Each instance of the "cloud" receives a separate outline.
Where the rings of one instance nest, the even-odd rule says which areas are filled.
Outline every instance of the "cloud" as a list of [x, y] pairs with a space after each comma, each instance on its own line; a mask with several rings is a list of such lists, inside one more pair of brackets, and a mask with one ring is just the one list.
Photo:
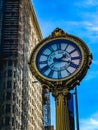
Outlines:
[[82, 0], [80, 3], [80, 1], [74, 4], [77, 6], [80, 7], [87, 7], [85, 8], [89, 7], [96, 6], [98, 5], [98, 0]]
[[91, 6], [97, 6], [98, 4], [98, 0], [88, 0], [84, 2], [86, 3], [84, 4]]
[[92, 114], [90, 118], [84, 119], [80, 119], [80, 130], [98, 130], [98, 113], [97, 113], [93, 115]]
[[96, 24], [96, 19], [90, 22], [85, 23], [86, 27], [89, 31], [97, 32], [98, 35], [98, 21]]
[[[73, 33], [76, 35], [78, 34], [84, 37], [87, 35], [87, 37], [88, 35], [90, 40], [92, 39], [93, 42], [90, 43], [94, 43], [94, 41], [96, 42], [97, 37], [98, 39], [98, 23], [97, 23], [93, 21], [84, 21], [86, 20], [80, 21], [68, 21], [70, 20], [66, 21], [61, 19], [54, 22], [55, 21], [51, 19], [47, 21], [45, 20], [40, 20], [40, 25], [42, 28], [43, 35], [46, 36], [50, 34], [46, 34], [50, 32], [51, 34], [51, 31], [57, 27], [59, 27], [63, 29], [64, 29], [65, 33], [66, 32], [74, 34]], [[77, 33], [79, 32], [81, 31], [81, 33]], [[46, 31], [47, 30], [49, 31]]]
[[[91, 44], [97, 44], [98, 34], [98, 19], [97, 15], [98, 13], [98, 9], [95, 10], [95, 7], [91, 9], [89, 6], [97, 6], [98, 4], [98, 0], [84, 0], [82, 1], [78, 0], [80, 1], [76, 3], [79, 4], [80, 4], [81, 7], [84, 6], [86, 7], [86, 9], [82, 8], [80, 9], [78, 5], [77, 4], [77, 8], [73, 6], [73, 7], [75, 10], [75, 12], [70, 9], [69, 11], [68, 9], [66, 15], [62, 14], [64, 13], [61, 13], [59, 17], [59, 13], [62, 11], [60, 9], [58, 14], [57, 10], [58, 12], [58, 7], [52, 7], [52, 10], [51, 8], [51, 7], [47, 9], [46, 13], [42, 13], [43, 14], [40, 18], [39, 14], [38, 20], [43, 34], [43, 37], [45, 37], [51, 34], [52, 31], [57, 27], [62, 28], [64, 31], [78, 36], [86, 42], [86, 43]], [[61, 6], [62, 2], [64, 4], [60, 7], [64, 7], [64, 11], [63, 12], [66, 12], [66, 8], [65, 7], [66, 3], [59, 1], [54, 5], [54, 0], [52, 6], [58, 6], [60, 4]], [[71, 8], [72, 6], [73, 5], [68, 6]], [[51, 3], [50, 1], [47, 5]], [[54, 8], [56, 8], [54, 12], [53, 9], [54, 10]], [[44, 12], [44, 9], [42, 7], [43, 11]], [[40, 15], [40, 10], [39, 13]], [[75, 13], [75, 17], [74, 15]]]

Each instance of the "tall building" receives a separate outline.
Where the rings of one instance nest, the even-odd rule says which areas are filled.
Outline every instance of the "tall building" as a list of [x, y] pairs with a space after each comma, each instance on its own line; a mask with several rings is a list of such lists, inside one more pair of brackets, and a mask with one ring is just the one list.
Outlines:
[[42, 97], [42, 88], [41, 86], [32, 75], [29, 68], [28, 62], [33, 48], [42, 38], [41, 32], [35, 15], [34, 10], [32, 6], [31, 0], [0, 0], [0, 130], [43, 130], [43, 126]]

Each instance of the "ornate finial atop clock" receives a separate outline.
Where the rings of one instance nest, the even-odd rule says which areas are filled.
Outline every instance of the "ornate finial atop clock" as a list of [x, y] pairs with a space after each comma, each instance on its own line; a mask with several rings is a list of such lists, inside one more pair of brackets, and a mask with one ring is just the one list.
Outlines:
[[53, 38], [54, 37], [65, 36], [66, 34], [62, 29], [58, 28], [56, 28], [52, 33]]

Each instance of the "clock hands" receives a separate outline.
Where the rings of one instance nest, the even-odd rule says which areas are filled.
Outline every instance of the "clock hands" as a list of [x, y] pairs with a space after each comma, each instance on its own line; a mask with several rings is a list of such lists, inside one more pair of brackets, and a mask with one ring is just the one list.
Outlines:
[[69, 64], [70, 60], [69, 58], [71, 57], [69, 57], [65, 54], [63, 54], [62, 57], [58, 58], [59, 57], [56, 57], [52, 60], [55, 62], [68, 62]]
[[65, 62], [70, 63], [69, 59], [67, 58], [66, 60], [65, 55], [61, 56], [63, 57], [57, 58], [59, 57], [54, 57], [53, 59], [53, 63], [52, 63], [48, 66], [52, 67], [56, 64], [60, 63], [61, 62]]
[[56, 62], [68, 62], [69, 64], [70, 60], [68, 59], [61, 58], [57, 59], [59, 58], [54, 58], [53, 61]]
[[59, 62], [56, 62], [58, 61], [54, 62], [48, 66], [52, 67]]
[[65, 55], [61, 55], [63, 56], [59, 58], [58, 57], [54, 57], [53, 59], [53, 63], [52, 63], [49, 65], [51, 68], [56, 64], [63, 62], [65, 62], [68, 67], [69, 65], [74, 68], [78, 68], [80, 66], [71, 61], [71, 59], [68, 55], [64, 54]]

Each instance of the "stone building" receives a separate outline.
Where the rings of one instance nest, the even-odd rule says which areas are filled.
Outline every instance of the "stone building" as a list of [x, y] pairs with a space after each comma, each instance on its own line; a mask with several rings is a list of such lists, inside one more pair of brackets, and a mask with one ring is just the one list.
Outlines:
[[43, 126], [42, 97], [42, 88], [41, 86], [32, 75], [30, 71], [28, 63], [29, 61], [30, 55], [34, 46], [42, 39], [42, 35], [37, 21], [31, 1], [32, 0], [0, 0], [0, 130], [43, 130]]

